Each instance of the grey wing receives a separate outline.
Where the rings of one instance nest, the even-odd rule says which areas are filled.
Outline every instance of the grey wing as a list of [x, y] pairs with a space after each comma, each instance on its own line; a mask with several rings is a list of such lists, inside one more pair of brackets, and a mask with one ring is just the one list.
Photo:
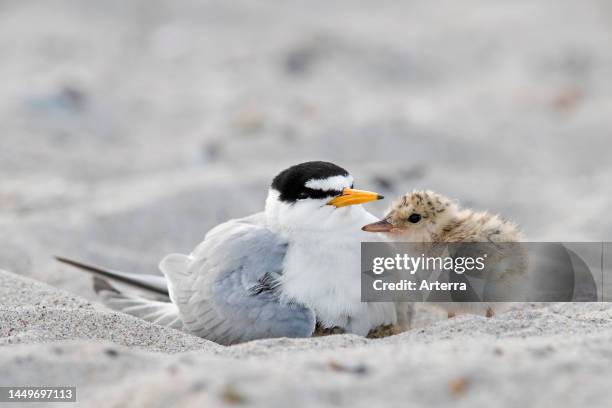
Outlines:
[[314, 312], [304, 305], [283, 299], [279, 282], [288, 244], [266, 228], [248, 220], [236, 220], [226, 223], [220, 232], [208, 236], [191, 256], [169, 255], [160, 266], [168, 278], [171, 298], [178, 306], [181, 319], [188, 330], [195, 334], [221, 344], [233, 344], [255, 339], [279, 337], [311, 337], [315, 324]]

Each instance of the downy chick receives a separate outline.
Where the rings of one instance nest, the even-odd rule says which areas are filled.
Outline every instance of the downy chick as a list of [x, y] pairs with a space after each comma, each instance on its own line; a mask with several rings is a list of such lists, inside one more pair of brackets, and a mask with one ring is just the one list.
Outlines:
[[[455, 201], [432, 191], [414, 191], [406, 194], [392, 204], [383, 220], [362, 227], [363, 231], [383, 233], [390, 241], [418, 243], [466, 242], [503, 243], [518, 242], [522, 240], [522, 235], [517, 224], [487, 212], [476, 212], [469, 209], [461, 209]], [[515, 246], [499, 245], [499, 252], [488, 262], [500, 262], [505, 258], [513, 260], [512, 268], [507, 268], [501, 278], [509, 281], [524, 273], [526, 269], [526, 260], [523, 253]], [[467, 303], [441, 303], [440, 306], [447, 310], [449, 317], [453, 317], [456, 312], [485, 312], [488, 318], [502, 305], [490, 303]], [[422, 247], [432, 248], [429, 244]]]

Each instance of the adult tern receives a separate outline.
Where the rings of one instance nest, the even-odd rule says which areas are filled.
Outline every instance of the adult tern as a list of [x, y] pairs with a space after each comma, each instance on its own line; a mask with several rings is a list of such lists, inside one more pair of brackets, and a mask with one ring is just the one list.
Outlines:
[[284, 337], [310, 337], [318, 326], [324, 329], [341, 328], [344, 332], [365, 335], [373, 328], [396, 323], [395, 306], [391, 303], [361, 303], [360, 272], [360, 242], [372, 239], [372, 235], [362, 231], [360, 227], [378, 220], [359, 204], [384, 198], [376, 193], [353, 189], [353, 176], [343, 168], [330, 162], [314, 161], [292, 166], [279, 173], [271, 183], [263, 212], [225, 222], [213, 228], [190, 255], [170, 254], [163, 259], [159, 266], [165, 277], [165, 284], [159, 277], [125, 273], [94, 267], [64, 258], [57, 260], [162, 294], [166, 288], [171, 302], [153, 301], [121, 293], [99, 278], [95, 287], [106, 303], [111, 307], [153, 322], [181, 329], [221, 344], [232, 344], [261, 338]]

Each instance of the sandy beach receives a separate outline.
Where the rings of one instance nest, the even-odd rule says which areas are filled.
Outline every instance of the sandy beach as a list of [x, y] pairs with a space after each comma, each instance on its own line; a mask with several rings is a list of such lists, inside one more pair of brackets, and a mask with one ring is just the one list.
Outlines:
[[307, 4], [195, 1], [123, 1], [63, 0], [55, 2], [0, 2], [0, 214], [0, 385], [76, 385], [79, 406], [329, 406], [501, 406], [609, 406], [612, 369], [612, 306], [606, 303], [521, 304], [490, 319], [469, 315], [452, 318], [426, 305], [417, 305], [414, 328], [399, 335], [373, 341], [348, 334], [300, 340], [269, 339], [228, 347], [114, 312], [97, 301], [88, 276], [53, 261], [56, 254], [130, 272], [159, 273], [157, 263], [169, 252], [189, 253], [213, 225], [261, 210], [272, 177], [285, 166], [308, 160], [332, 160], [353, 172], [357, 187], [382, 193], [389, 199], [365, 205], [380, 216], [393, 198], [416, 187], [437, 190], [467, 206], [502, 214], [518, 222], [530, 241], [612, 241], [610, 133], [612, 126], [612, 6], [606, 1], [441, 2], [311, 2]]
[[[147, 323], [123, 314], [111, 312], [70, 294], [6, 272], [1, 272], [3, 311], [0, 317], [0, 379], [12, 385], [76, 385], [79, 406], [224, 406], [241, 405], [266, 407], [303, 406], [338, 406], [367, 407], [383, 403], [390, 406], [487, 406], [493, 401], [496, 406], [606, 406], [609, 400], [608, 375], [611, 366], [610, 343], [612, 339], [612, 307], [607, 304], [557, 304], [539, 308], [528, 304], [491, 319], [478, 316], [462, 316], [449, 320], [417, 323], [425, 325], [386, 339], [369, 340], [351, 334], [308, 339], [270, 339], [225, 347], [176, 331]], [[22, 305], [29, 296], [29, 306]]]

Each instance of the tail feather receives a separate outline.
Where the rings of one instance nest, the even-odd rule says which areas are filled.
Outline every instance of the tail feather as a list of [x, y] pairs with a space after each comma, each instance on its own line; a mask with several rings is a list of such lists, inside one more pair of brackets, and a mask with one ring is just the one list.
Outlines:
[[181, 330], [183, 329], [183, 323], [180, 319], [178, 308], [174, 303], [147, 299], [132, 295], [123, 293], [109, 283], [108, 278], [140, 289], [144, 289], [157, 295], [162, 295], [169, 297], [167, 284], [164, 278], [160, 276], [131, 274], [103, 268], [60, 257], [55, 258], [60, 262], [65, 263], [94, 274], [93, 283], [93, 289], [100, 297], [104, 304], [113, 309], [142, 319], [153, 323]]
[[159, 295], [169, 296], [167, 282], [163, 276], [155, 275], [146, 275], [122, 272], [87, 264], [74, 260], [63, 257], [56, 256], [55, 259], [60, 262], [94, 274], [106, 278], [127, 284], [137, 288], [152, 292]]
[[149, 322], [180, 330], [183, 330], [183, 324], [179, 317], [179, 312], [177, 307], [172, 303], [146, 299], [126, 294], [120, 292], [106, 281], [97, 277], [93, 280], [103, 281], [97, 284], [102, 288], [98, 293], [105, 305], [113, 309], [139, 318]]
[[117, 289], [110, 285], [108, 281], [97, 276], [93, 276], [93, 288], [96, 294], [99, 294], [104, 291], [109, 291], [117, 293], [120, 293]]
[[166, 277], [167, 287], [170, 299], [175, 302], [178, 301], [176, 287], [173, 283], [179, 282], [189, 275], [189, 266], [192, 260], [190, 256], [179, 254], [169, 254], [160, 262], [159, 267], [162, 272]]

